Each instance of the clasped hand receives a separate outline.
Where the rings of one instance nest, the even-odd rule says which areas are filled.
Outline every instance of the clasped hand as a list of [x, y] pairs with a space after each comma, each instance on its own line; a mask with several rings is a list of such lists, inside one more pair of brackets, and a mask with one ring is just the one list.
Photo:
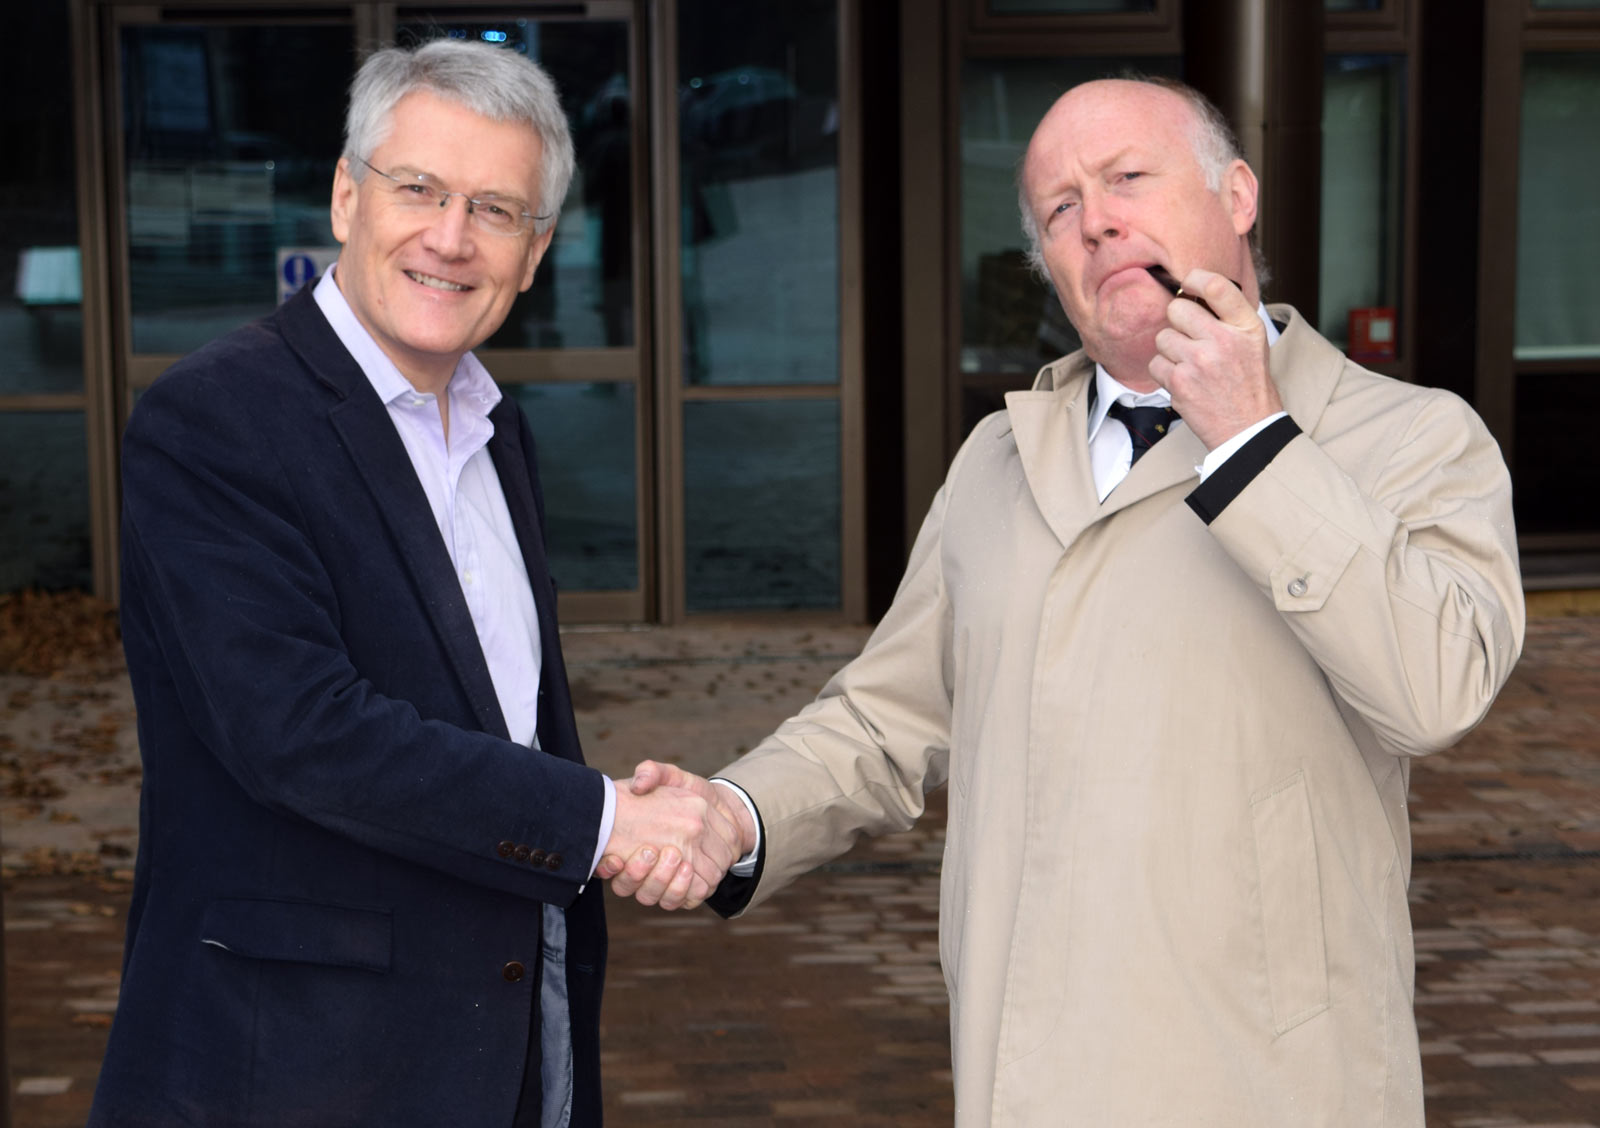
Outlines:
[[617, 804], [613, 830], [595, 875], [610, 882], [614, 893], [669, 910], [698, 907], [717, 886], [731, 865], [754, 848], [755, 828], [749, 812], [723, 788], [679, 767], [647, 760], [638, 765], [632, 779], [615, 781]]

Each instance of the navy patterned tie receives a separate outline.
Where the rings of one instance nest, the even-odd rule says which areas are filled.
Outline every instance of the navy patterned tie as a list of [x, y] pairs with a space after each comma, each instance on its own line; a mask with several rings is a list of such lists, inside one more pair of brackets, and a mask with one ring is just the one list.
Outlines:
[[1180, 418], [1179, 413], [1169, 407], [1147, 406], [1137, 407], [1115, 402], [1109, 408], [1108, 415], [1123, 423], [1128, 429], [1132, 442], [1132, 462], [1136, 463], [1143, 454], [1168, 433], [1172, 424]]

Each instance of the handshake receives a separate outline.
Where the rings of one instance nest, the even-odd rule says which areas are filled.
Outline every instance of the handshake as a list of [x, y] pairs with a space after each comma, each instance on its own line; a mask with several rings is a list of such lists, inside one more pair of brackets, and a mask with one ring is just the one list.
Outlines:
[[614, 780], [617, 801], [612, 833], [596, 870], [596, 876], [610, 881], [613, 893], [668, 910], [697, 907], [714, 891], [732, 865], [755, 848], [757, 831], [753, 815], [732, 790], [678, 767], [647, 760], [639, 764], [631, 780]]

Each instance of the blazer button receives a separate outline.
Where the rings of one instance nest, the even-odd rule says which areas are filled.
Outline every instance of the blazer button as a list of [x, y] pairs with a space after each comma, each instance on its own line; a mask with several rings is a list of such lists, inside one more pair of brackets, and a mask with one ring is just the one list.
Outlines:
[[503, 840], [497, 844], [496, 850], [499, 856], [503, 858], [509, 857], [513, 854], [515, 846], [510, 840]]
[[525, 844], [516, 844], [513, 852], [514, 856], [517, 861], [527, 861], [530, 854], [530, 848]]
[[546, 864], [547, 855], [545, 851], [541, 849], [533, 849], [527, 859], [528, 863], [535, 868], [541, 867]]
[[506, 981], [514, 983], [520, 981], [525, 976], [525, 969], [523, 963], [516, 961], [510, 961], [505, 964], [502, 970], [502, 975]]
[[560, 869], [563, 861], [563, 856], [558, 852], [552, 852], [547, 857], [545, 861], [545, 867], [550, 871], [556, 871]]

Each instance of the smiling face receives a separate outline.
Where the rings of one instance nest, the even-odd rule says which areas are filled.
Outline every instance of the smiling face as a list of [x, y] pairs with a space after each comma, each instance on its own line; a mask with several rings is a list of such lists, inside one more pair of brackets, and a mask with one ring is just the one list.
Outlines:
[[[464, 199], [450, 197], [445, 208], [417, 210], [395, 207], [383, 178], [370, 172], [358, 183], [347, 160], [338, 162], [331, 211], [333, 233], [342, 246], [334, 278], [349, 306], [383, 351], [419, 391], [438, 392], [446, 385], [461, 356], [487, 339], [502, 323], [518, 293], [527, 289], [554, 232], [502, 235], [484, 231], [471, 222]], [[533, 128], [517, 123], [497, 122], [424, 90], [407, 95], [394, 108], [387, 137], [367, 158], [375, 169], [429, 173], [453, 191], [537, 201], [541, 142]]]
[[1033, 135], [1023, 165], [1022, 192], [1039, 231], [1039, 248], [1061, 303], [1090, 355], [1130, 388], [1154, 387], [1147, 371], [1156, 333], [1167, 324], [1166, 310], [1172, 297], [1144, 268], [1159, 264], [1179, 279], [1200, 266], [1240, 281], [1250, 302], [1259, 300], [1247, 238], [1256, 213], [1256, 180], [1245, 163], [1235, 159], [1223, 171], [1219, 188], [1210, 188], [1194, 148], [1196, 117], [1189, 103], [1177, 93], [1146, 83], [1110, 79], [1078, 86], [1057, 101]]

